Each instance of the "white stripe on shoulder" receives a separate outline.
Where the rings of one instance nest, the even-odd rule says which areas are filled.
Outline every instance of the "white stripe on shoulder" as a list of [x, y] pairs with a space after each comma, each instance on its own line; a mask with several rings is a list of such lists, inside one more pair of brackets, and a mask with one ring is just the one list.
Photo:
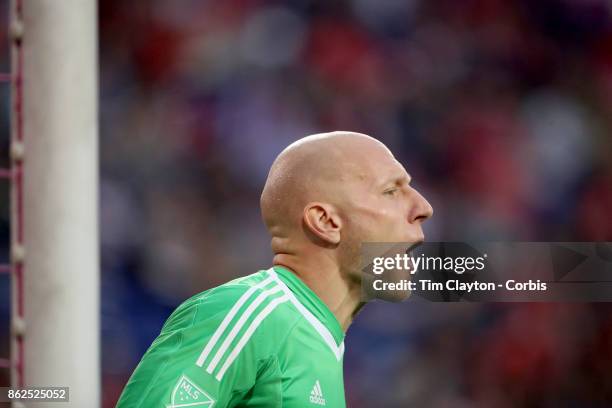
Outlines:
[[241, 316], [230, 332], [226, 337], [224, 341], [207, 368], [207, 373], [212, 373], [230, 345], [244, 325], [245, 323], [251, 316], [255, 310], [266, 298], [275, 293], [283, 290], [279, 285], [275, 285], [275, 286], [259, 294], [255, 299], [248, 307]]
[[238, 311], [255, 291], [267, 285], [273, 281], [273, 277], [269, 277], [248, 289], [238, 300], [233, 306], [223, 320], [213, 335], [210, 339], [197, 360], [196, 365], [202, 367], [206, 359], [217, 342]]
[[261, 322], [280, 304], [290, 300], [286, 294], [282, 296], [274, 299], [260, 312], [252, 322], [228, 357], [215, 378], [220, 381], [227, 370], [237, 357]]
[[344, 353], [344, 340], [338, 347], [333, 336], [326, 326], [317, 319], [295, 296], [282, 280], [278, 276], [274, 270], [271, 268], [267, 271], [277, 283], [278, 285], [282, 287], [284, 292], [289, 298], [289, 299], [298, 310], [316, 330], [321, 336], [336, 357], [338, 361], [341, 359]]

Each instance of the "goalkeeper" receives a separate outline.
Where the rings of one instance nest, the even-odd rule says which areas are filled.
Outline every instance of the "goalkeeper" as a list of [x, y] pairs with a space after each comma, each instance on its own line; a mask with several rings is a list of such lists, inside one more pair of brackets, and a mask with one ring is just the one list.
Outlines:
[[419, 242], [423, 240], [422, 222], [433, 214], [431, 206], [410, 184], [410, 177], [388, 149], [379, 141], [366, 135], [348, 132], [332, 132], [304, 137], [286, 148], [272, 164], [261, 198], [262, 216], [271, 236], [274, 267], [232, 281], [201, 293], [186, 301], [173, 312], [131, 376], [118, 402], [117, 407], [216, 407], [345, 407], [343, 375], [344, 334], [358, 311], [363, 305], [359, 264], [361, 242]]

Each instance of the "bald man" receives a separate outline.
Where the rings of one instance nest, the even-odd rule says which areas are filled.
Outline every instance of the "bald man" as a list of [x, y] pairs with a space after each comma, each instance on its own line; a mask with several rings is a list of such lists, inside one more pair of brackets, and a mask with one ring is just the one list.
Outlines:
[[343, 373], [344, 335], [355, 315], [365, 302], [361, 287], [363, 278], [360, 269], [360, 247], [363, 242], [397, 242], [418, 243], [424, 239], [421, 223], [432, 215], [432, 206], [410, 185], [411, 177], [383, 143], [367, 135], [349, 132], [332, 132], [304, 137], [286, 148], [273, 163], [261, 196], [262, 216], [272, 238], [273, 267], [232, 281], [194, 296], [175, 310], [131, 377], [118, 403], [117, 407], [181, 407], [185, 406], [218, 407], [345, 407]]

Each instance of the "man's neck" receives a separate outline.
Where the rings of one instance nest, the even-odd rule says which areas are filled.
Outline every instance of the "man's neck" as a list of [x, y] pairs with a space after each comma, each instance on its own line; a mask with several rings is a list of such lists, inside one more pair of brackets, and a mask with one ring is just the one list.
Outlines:
[[281, 265], [289, 269], [299, 278], [318, 296], [334, 315], [345, 333], [357, 312], [361, 309], [364, 304], [361, 298], [361, 287], [359, 283], [344, 278], [337, 267], [329, 265], [307, 265], [292, 256], [284, 254], [277, 254], [274, 258], [273, 265]]

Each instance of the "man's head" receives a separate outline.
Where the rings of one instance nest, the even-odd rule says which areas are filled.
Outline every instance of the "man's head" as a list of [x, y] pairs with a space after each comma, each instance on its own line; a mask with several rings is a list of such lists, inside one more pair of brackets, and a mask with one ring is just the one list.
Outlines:
[[298, 259], [303, 258], [322, 257], [335, 264], [342, 273], [359, 279], [359, 254], [361, 242], [421, 242], [424, 238], [421, 226], [422, 222], [431, 216], [433, 211], [430, 205], [410, 184], [410, 176], [385, 145], [370, 136], [351, 132], [332, 132], [305, 137], [288, 146], [275, 160], [270, 170], [261, 198], [261, 208], [264, 221], [272, 237], [272, 248], [275, 254], [286, 254]]

